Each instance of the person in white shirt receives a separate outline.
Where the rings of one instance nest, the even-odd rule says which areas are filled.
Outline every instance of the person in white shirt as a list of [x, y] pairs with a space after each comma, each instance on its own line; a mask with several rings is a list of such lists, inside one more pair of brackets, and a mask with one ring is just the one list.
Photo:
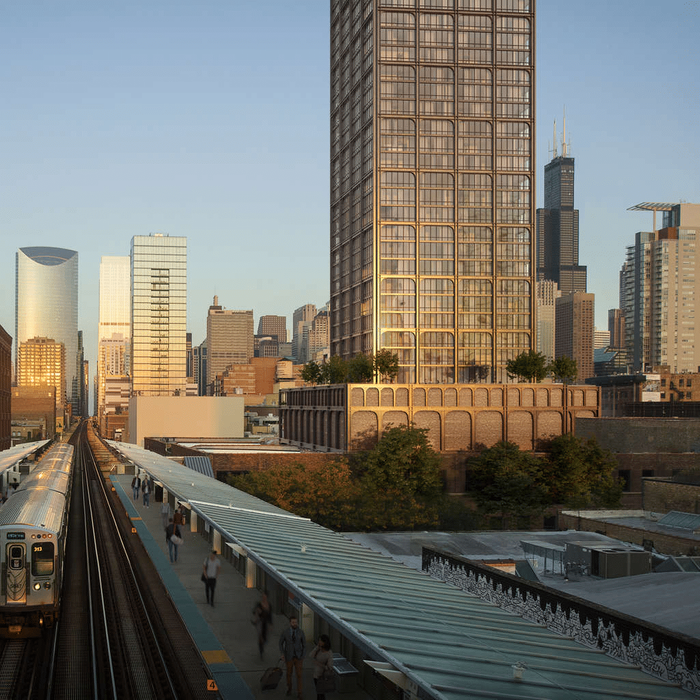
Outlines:
[[202, 576], [205, 583], [205, 588], [207, 601], [213, 608], [214, 604], [214, 593], [219, 572], [222, 564], [217, 556], [217, 550], [212, 550], [209, 556], [204, 560], [203, 567], [203, 574]]

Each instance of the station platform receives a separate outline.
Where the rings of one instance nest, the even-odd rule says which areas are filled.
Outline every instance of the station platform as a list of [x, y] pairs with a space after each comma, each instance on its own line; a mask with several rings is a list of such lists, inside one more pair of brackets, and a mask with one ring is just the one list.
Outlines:
[[[216, 587], [214, 607], [207, 604], [204, 585], [201, 579], [203, 563], [210, 551], [208, 542], [198, 534], [190, 532], [188, 525], [183, 529], [184, 544], [179, 547], [178, 562], [171, 564], [161, 516], [161, 503], [152, 500], [149, 508], [144, 506], [141, 498], [137, 501], [132, 500], [131, 475], [114, 475], [110, 478], [161, 578], [190, 633], [211, 671], [221, 696], [226, 700], [246, 700], [285, 697], [286, 683], [284, 674], [276, 690], [261, 690], [260, 679], [266, 669], [277, 664], [280, 657], [278, 639], [288, 623], [284, 615], [274, 615], [263, 658], [259, 655], [256, 632], [250, 621], [251, 611], [260, 598], [260, 590], [246, 588], [243, 576], [226, 560], [220, 557], [222, 566]], [[303, 683], [303, 698], [313, 700], [316, 696], [312, 673], [313, 664], [310, 659], [304, 663]], [[370, 700], [370, 695], [359, 689], [348, 693], [333, 693], [331, 697], [340, 697], [344, 700]], [[293, 697], [297, 697], [296, 678], [293, 678]], [[307, 639], [308, 652], [314, 647], [313, 640]]]

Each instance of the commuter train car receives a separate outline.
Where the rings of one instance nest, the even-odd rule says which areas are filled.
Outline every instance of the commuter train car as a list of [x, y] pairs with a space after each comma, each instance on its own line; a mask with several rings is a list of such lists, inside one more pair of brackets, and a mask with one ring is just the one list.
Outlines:
[[17, 490], [0, 509], [0, 637], [24, 637], [39, 636], [43, 628], [50, 627], [58, 617], [72, 473], [73, 446], [60, 443], [50, 449], [35, 468], [23, 481]]

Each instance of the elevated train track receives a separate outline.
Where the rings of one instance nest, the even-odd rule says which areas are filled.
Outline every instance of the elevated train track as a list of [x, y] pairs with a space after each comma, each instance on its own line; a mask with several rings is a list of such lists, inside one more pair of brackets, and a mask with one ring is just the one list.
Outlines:
[[101, 698], [138, 699], [216, 698], [218, 693], [207, 691], [208, 670], [141, 543], [131, 532], [131, 524], [118, 497], [106, 484], [88, 441], [88, 425], [83, 423], [70, 439], [74, 446], [73, 479], [63, 565], [64, 579], [58, 622], [35, 639], [6, 639], [0, 642], [0, 698]]

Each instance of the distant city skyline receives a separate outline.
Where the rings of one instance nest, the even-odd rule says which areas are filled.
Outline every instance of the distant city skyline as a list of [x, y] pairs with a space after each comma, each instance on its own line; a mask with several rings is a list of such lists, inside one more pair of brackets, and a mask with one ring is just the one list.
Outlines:
[[[263, 39], [249, 28], [258, 26], [260, 6], [213, 3], [203, 8], [176, 0], [165, 7], [128, 0], [113, 7], [75, 1], [69, 7], [49, 3], [8, 5], [0, 31], [4, 96], [0, 109], [5, 131], [0, 209], [0, 324], [14, 337], [14, 253], [19, 247], [44, 245], [75, 249], [80, 255], [80, 317], [91, 376], [96, 372], [100, 257], [127, 253], [131, 237], [158, 231], [189, 238], [188, 327], [196, 345], [204, 340], [207, 310], [214, 293], [230, 308], [253, 308], [255, 315], [280, 314], [290, 319], [295, 308], [310, 302], [320, 307], [330, 299], [329, 276], [328, 7], [319, 13], [319, 2], [278, 3], [266, 19]], [[570, 154], [576, 158], [581, 264], [588, 266], [588, 289], [596, 295], [597, 327], [607, 328], [607, 310], [617, 306], [618, 272], [633, 233], [651, 229], [650, 216], [626, 211], [640, 201], [699, 201], [700, 136], [692, 127], [700, 121], [700, 83], [693, 52], [700, 21], [700, 1], [675, 0], [660, 9], [658, 2], [623, 0], [613, 4], [594, 0], [582, 7], [549, 0], [537, 0], [537, 207], [543, 203], [542, 168], [551, 158], [551, 124], [566, 110]]]

